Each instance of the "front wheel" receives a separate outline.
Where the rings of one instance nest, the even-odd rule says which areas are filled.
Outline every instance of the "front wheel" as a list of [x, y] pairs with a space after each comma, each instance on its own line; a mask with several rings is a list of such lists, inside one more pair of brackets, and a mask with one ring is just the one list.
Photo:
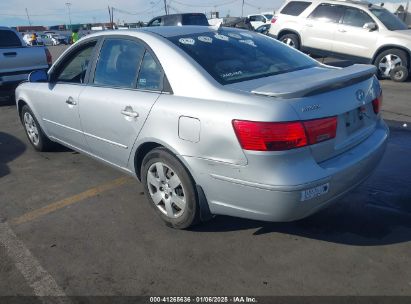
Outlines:
[[153, 206], [157, 213], [168, 226], [179, 229], [184, 229], [196, 224], [199, 220], [199, 206], [194, 182], [186, 169], [176, 157], [163, 148], [156, 148], [149, 152], [144, 158], [141, 171], [142, 181], [144, 185], [146, 196], [150, 204]]
[[392, 73], [395, 68], [401, 67], [408, 68], [408, 58], [407, 54], [403, 51], [398, 49], [390, 49], [381, 53], [376, 57], [375, 64], [378, 70], [378, 77], [381, 79], [391, 78]]
[[300, 43], [297, 35], [293, 34], [288, 34], [281, 36], [279, 40], [284, 43], [293, 48], [298, 49], [300, 48]]
[[42, 152], [51, 150], [53, 146], [53, 142], [49, 140], [41, 128], [37, 120], [31, 110], [27, 105], [24, 105], [22, 109], [21, 119], [27, 136], [30, 142], [34, 148], [38, 151]]

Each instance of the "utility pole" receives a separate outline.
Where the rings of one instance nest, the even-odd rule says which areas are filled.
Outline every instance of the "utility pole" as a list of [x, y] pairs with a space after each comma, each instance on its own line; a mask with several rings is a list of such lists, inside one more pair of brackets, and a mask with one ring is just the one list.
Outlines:
[[25, 8], [28, 20], [30, 26], [32, 26], [32, 25], [29, 15], [27, 7], [26, 10]]
[[244, 8], [244, 4], [245, 0], [242, 0], [242, 12], [241, 17], [243, 17]]
[[69, 2], [65, 3], [66, 7], [67, 5], [69, 17], [70, 26], [70, 30], [72, 29], [71, 14], [71, 5], [73, 5]]
[[167, 6], [167, 0], [164, 0], [164, 6], [165, 14], [168, 15]]
[[405, 10], [404, 19], [403, 21], [406, 22], [407, 20], [407, 19], [409, 12], [408, 13], [409, 7], [409, 0], [408, 0], [406, 6]]

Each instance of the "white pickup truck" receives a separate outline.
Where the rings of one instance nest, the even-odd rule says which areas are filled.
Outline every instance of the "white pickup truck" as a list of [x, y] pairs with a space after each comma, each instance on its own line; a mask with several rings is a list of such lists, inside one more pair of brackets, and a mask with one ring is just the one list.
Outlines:
[[9, 96], [14, 94], [14, 91], [18, 84], [27, 79], [30, 73], [35, 70], [48, 70], [52, 63], [52, 58], [50, 53], [47, 48], [38, 46], [34, 47], [27, 47], [21, 37], [21, 35], [14, 30], [6, 27], [0, 27], [0, 96]]

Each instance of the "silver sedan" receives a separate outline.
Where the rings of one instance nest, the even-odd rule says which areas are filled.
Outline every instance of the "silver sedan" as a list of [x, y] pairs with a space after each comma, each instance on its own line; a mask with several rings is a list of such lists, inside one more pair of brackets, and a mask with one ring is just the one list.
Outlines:
[[47, 74], [40, 71], [31, 73], [28, 81], [18, 87], [16, 93], [18, 112], [31, 143], [38, 152], [48, 150], [58, 143], [90, 156], [137, 178], [144, 184], [148, 200], [160, 217], [171, 227], [185, 228], [219, 214], [268, 221], [292, 221], [308, 216], [340, 198], [367, 178], [382, 158], [388, 137], [388, 130], [380, 115], [382, 92], [373, 66], [357, 65], [342, 69], [323, 65], [294, 49], [263, 35], [236, 29], [187, 26], [149, 28], [133, 31], [110, 31], [87, 36], [71, 47], [56, 61]]

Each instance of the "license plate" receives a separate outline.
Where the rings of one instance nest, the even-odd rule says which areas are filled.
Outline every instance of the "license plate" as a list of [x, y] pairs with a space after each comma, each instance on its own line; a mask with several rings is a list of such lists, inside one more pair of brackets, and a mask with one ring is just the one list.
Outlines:
[[364, 117], [359, 108], [354, 110], [353, 110], [345, 114], [345, 118], [346, 126], [348, 134], [351, 134], [358, 130], [362, 128], [364, 124]]
[[312, 199], [323, 195], [329, 192], [329, 183], [327, 183], [310, 189], [308, 189], [301, 191], [301, 201], [304, 201]]

